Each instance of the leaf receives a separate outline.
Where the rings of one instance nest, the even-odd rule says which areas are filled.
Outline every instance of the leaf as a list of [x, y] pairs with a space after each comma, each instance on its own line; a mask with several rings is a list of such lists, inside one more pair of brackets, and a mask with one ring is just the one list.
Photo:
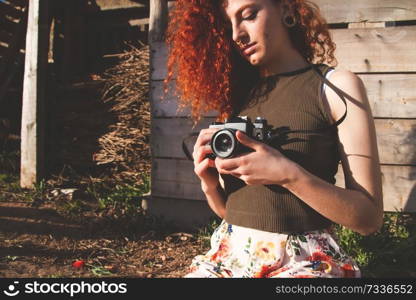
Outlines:
[[301, 235], [299, 235], [299, 240], [300, 240], [305, 243], [307, 243], [307, 240], [305, 236]]

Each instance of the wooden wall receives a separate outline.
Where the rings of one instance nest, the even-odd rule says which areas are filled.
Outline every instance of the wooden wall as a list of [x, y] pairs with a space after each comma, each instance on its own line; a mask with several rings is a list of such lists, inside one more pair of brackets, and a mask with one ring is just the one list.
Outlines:
[[[364, 81], [375, 121], [383, 181], [384, 205], [386, 211], [404, 210], [409, 211], [416, 211], [416, 48], [416, 1], [412, 0], [381, 1], [371, 0], [364, 1], [356, 0], [347, 1], [335, 0], [315, 0], [330, 25], [332, 37], [337, 45], [335, 55], [339, 63], [337, 68], [352, 70]], [[215, 118], [216, 112], [209, 113], [201, 124], [192, 130], [188, 111], [176, 113], [177, 100], [170, 94], [167, 101], [161, 101], [163, 80], [166, 75], [166, 45], [162, 42], [154, 42], [151, 79], [152, 125], [152, 180], [151, 197], [160, 201], [168, 200], [205, 202], [205, 198], [200, 188], [199, 180], [193, 171], [193, 163], [187, 160], [181, 148], [182, 138], [190, 132], [205, 128]], [[337, 176], [337, 185], [345, 187], [341, 164]]]

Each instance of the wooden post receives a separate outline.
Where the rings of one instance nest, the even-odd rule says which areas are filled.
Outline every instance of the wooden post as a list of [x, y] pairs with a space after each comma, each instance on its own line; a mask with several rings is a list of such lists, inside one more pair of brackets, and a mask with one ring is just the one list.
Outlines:
[[167, 23], [168, 7], [167, 0], [150, 0], [150, 7], [149, 30], [149, 43], [155, 42], [159, 42], [163, 41], [163, 39]]
[[23, 95], [22, 114], [21, 141], [21, 160], [20, 183], [21, 187], [30, 188], [42, 178], [44, 170], [44, 113], [43, 115], [45, 100], [45, 78], [47, 74], [47, 63], [49, 34], [48, 25], [48, 0], [29, 0], [28, 24], [27, 28]]
[[[168, 5], [167, 0], [150, 0], [149, 23], [149, 31], [148, 35], [149, 51], [149, 60], [150, 85], [149, 83], [150, 91], [150, 101], [151, 111], [153, 111], [153, 91], [155, 88], [155, 84], [152, 78], [156, 68], [156, 61], [161, 54], [159, 50], [163, 47], [168, 14]], [[151, 125], [150, 146], [152, 163], [151, 163], [151, 190], [142, 201], [142, 208], [146, 211], [152, 211], [151, 202], [151, 195], [154, 188], [152, 184], [155, 180], [154, 162], [153, 158], [154, 154], [153, 144], [154, 145], [152, 120], [153, 118], [151, 113]]]

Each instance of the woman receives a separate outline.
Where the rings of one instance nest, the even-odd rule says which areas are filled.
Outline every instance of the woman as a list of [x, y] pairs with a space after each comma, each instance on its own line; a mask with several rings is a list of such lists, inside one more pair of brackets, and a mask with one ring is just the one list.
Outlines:
[[[207, 155], [213, 153], [209, 143], [216, 128], [202, 129], [193, 148], [194, 171], [201, 181], [201, 187], [212, 210], [223, 220], [211, 238], [211, 248], [206, 254], [195, 257], [186, 277], [361, 277], [359, 267], [339, 246], [333, 227], [334, 222], [367, 236], [381, 228], [383, 213], [381, 176], [374, 123], [363, 83], [354, 73], [329, 67], [324, 61], [332, 62], [335, 46], [331, 39], [327, 26], [316, 5], [305, 0], [178, 0], [171, 15], [167, 37], [169, 48], [167, 84], [176, 74], [176, 88], [180, 92], [181, 106], [191, 105], [193, 120], [198, 121], [203, 113], [213, 109], [218, 111], [220, 121], [233, 116], [264, 117], [281, 137], [269, 144], [258, 141], [239, 131], [236, 135], [238, 141], [252, 150], [235, 157], [210, 159]], [[339, 160], [342, 164], [346, 188], [334, 186]]]

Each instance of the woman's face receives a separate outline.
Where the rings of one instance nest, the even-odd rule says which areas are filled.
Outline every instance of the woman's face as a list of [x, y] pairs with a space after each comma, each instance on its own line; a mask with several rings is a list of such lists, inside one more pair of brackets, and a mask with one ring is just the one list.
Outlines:
[[[252, 65], [261, 67], [269, 64], [284, 51], [290, 47], [290, 41], [286, 30], [284, 26], [281, 22], [282, 11], [281, 2], [270, 0], [224, 0], [224, 12], [228, 21], [231, 30], [233, 39], [242, 56], [246, 58]], [[237, 45], [248, 45], [248, 48], [242, 47]]]

